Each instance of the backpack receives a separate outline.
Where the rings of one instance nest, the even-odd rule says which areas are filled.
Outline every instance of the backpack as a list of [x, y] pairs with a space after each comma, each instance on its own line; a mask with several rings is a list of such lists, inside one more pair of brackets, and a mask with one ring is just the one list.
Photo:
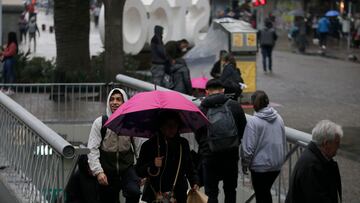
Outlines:
[[210, 123], [208, 129], [207, 138], [210, 149], [213, 152], [225, 151], [239, 146], [240, 141], [236, 124], [232, 113], [228, 104], [232, 100], [228, 99], [224, 104], [218, 107], [213, 108], [209, 108], [207, 113], [207, 117]]

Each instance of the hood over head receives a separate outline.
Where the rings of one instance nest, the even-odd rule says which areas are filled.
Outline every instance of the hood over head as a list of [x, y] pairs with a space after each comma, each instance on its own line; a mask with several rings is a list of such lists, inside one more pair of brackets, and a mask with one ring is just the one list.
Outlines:
[[112, 89], [109, 93], [107, 98], [106, 113], [106, 114], [109, 118], [111, 114], [112, 114], [109, 102], [110, 100], [111, 95], [115, 92], [113, 91], [117, 91], [120, 92], [123, 98], [123, 100], [124, 104], [128, 99], [128, 97], [126, 93], [123, 89], [117, 88]]
[[160, 37], [162, 36], [164, 28], [162, 26], [158, 25], [157, 24], [154, 28], [154, 34]]
[[274, 122], [272, 121], [276, 120], [278, 114], [276, 110], [274, 108], [270, 107], [266, 107], [262, 109], [261, 109], [257, 112], [254, 113], [254, 117], [255, 116], [261, 119], [265, 120], [269, 122]]

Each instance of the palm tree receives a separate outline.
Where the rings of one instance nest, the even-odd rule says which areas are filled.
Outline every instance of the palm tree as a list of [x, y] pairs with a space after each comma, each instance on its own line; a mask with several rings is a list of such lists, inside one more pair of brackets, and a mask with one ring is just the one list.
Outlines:
[[89, 35], [90, 25], [89, 1], [83, 0], [54, 0], [54, 19], [56, 43], [57, 56], [56, 60], [57, 72], [55, 79], [58, 82], [76, 82], [82, 79], [78, 77], [82, 74], [86, 74], [86, 71], [90, 69]]
[[125, 4], [125, 0], [103, 0], [104, 5], [105, 9], [105, 71], [104, 69], [105, 75], [105, 79], [107, 82], [114, 81], [116, 74], [123, 72], [124, 68], [123, 66], [124, 62], [123, 39], [122, 35], [123, 31], [122, 23], [123, 19], [123, 9]]

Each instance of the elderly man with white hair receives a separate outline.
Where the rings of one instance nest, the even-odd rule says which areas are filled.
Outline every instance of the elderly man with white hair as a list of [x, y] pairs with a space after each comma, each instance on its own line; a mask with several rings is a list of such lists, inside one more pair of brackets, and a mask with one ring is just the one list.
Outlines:
[[312, 131], [312, 140], [308, 145], [299, 159], [293, 171], [290, 181], [290, 185], [286, 200], [286, 203], [300, 203], [319, 202], [334, 203], [341, 202], [342, 196], [341, 181], [338, 164], [333, 159], [339, 147], [341, 138], [343, 137], [343, 129], [337, 124], [328, 120], [322, 120], [316, 125]]

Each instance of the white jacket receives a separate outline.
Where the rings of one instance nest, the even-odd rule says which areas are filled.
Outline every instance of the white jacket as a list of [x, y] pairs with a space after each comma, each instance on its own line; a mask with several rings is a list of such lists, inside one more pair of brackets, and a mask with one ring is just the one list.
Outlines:
[[[104, 139], [101, 146], [100, 147], [101, 139], [102, 117], [102, 115], [94, 121], [89, 135], [88, 146], [86, 146], [90, 149], [90, 153], [88, 155], [88, 161], [90, 169], [95, 177], [99, 173], [104, 171], [100, 163], [100, 154], [99, 147], [103, 150], [109, 152], [117, 152], [128, 151], [131, 147], [131, 142], [130, 137], [126, 136], [119, 136], [115, 133], [109, 129], [107, 129]], [[106, 111], [108, 118], [112, 114], [109, 103], [110, 97], [113, 93], [114, 90], [120, 91], [123, 97], [125, 103], [128, 99], [125, 91], [119, 88], [115, 88], [115, 89], [111, 90], [107, 99], [107, 104]]]

